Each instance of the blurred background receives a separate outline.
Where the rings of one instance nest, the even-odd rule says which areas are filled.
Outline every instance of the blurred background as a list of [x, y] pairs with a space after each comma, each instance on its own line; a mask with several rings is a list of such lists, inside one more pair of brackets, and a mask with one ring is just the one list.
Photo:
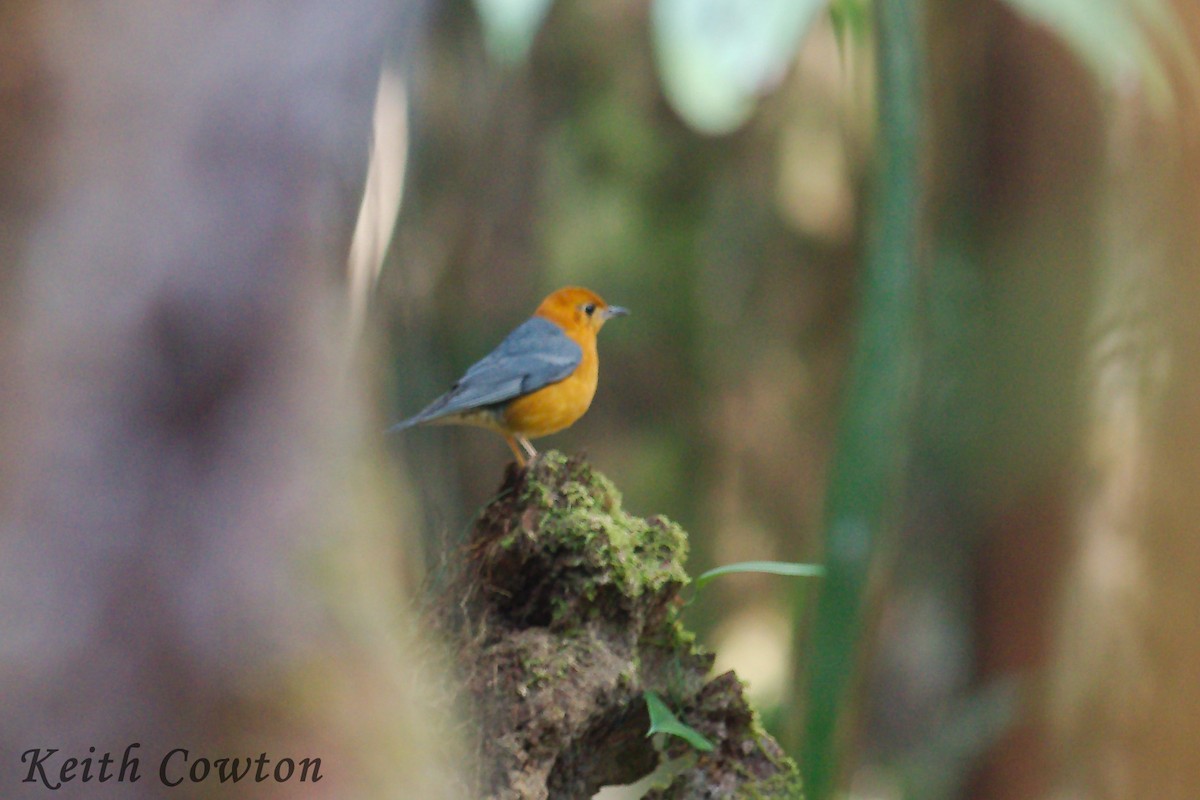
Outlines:
[[[634, 312], [601, 334], [601, 386], [585, 420], [537, 446], [584, 453], [622, 489], [629, 508], [640, 515], [661, 513], [679, 521], [691, 533], [693, 572], [738, 560], [816, 556], [824, 471], [853, 318], [858, 196], [870, 133], [868, 69], [840, 50], [827, 17], [812, 9], [812, 34], [779, 55], [769, 82], [743, 90], [751, 107], [765, 94], [759, 111], [726, 136], [706, 134], [679, 117], [665, 97], [656, 60], [650, 3], [553, 3], [526, 57], [498, 66], [472, 4], [443, 4], [431, 15], [426, 49], [411, 79], [412, 143], [409, 181], [396, 237], [381, 276], [375, 311], [387, 326], [395, 416], [409, 415], [438, 394], [533, 310], [544, 295], [563, 285], [582, 284]], [[508, 450], [500, 438], [475, 429], [417, 429], [397, 437], [393, 448], [419, 489], [431, 565], [464, 534], [475, 513], [497, 490]], [[721, 581], [698, 598], [690, 619], [710, 630], [712, 645], [731, 636], [748, 657], [739, 665], [771, 705], [782, 699], [789, 625], [783, 604], [793, 588], [775, 578]]]
[[[921, 114], [918, 363], [907, 461], [891, 488], [901, 496], [875, 559], [860, 655], [866, 690], [849, 716], [857, 753], [841, 771], [860, 797], [1186, 797], [1182, 757], [1158, 779], [1161, 754], [1188, 737], [1158, 726], [1155, 702], [1200, 713], [1197, 693], [1180, 682], [1179, 648], [1198, 648], [1192, 610], [1167, 608], [1198, 574], [1193, 527], [1151, 518], [1155, 508], [1189, 516], [1157, 470], [1185, 483], [1198, 476], [1171, 446], [1196, 378], [1188, 323], [1171, 309], [1197, 289], [1199, 12], [1193, 2], [925, 2], [923, 38], [891, 45], [922, 48], [925, 67]], [[601, 334], [601, 387], [587, 417], [540, 446], [585, 453], [620, 485], [633, 512], [677, 518], [691, 534], [693, 573], [743, 559], [821, 561], [825, 493], [860, 319], [864, 255], [877, 144], [876, 36], [870, 3], [603, 2], [509, 3], [439, 3], [408, 82], [412, 129], [409, 187], [373, 309], [386, 328], [395, 419], [417, 411], [561, 284], [584, 284], [634, 312]], [[719, 665], [739, 670], [773, 731], [796, 747], [807, 687], [809, 612], [819, 587], [761, 574], [718, 579], [686, 611]], [[391, 447], [420, 497], [427, 567], [433, 571], [496, 489], [507, 451], [498, 437], [471, 430], [408, 431]], [[1151, 617], [1178, 615], [1190, 621], [1151, 634]], [[1161, 536], [1181, 552], [1153, 556]]]
[[[862, 583], [854, 601], [836, 609], [819, 580], [733, 574], [709, 583], [684, 613], [722, 669], [737, 669], [767, 725], [793, 754], [813, 753], [838, 784], [856, 798], [1192, 798], [1200, 781], [1200, 539], [1200, 6], [1192, 0], [774, 0], [441, 0], [290, 6], [265, 0], [188, 13], [149, 2], [73, 16], [46, 2], [0, 4], [0, 420], [1, 596], [0, 685], [15, 704], [0, 743], [28, 748], [26, 732], [71, 729], [76, 742], [121, 723], [224, 743], [238, 727], [348, 753], [371, 768], [360, 796], [387, 785], [391, 755], [453, 723], [438, 704], [440, 660], [397, 595], [422, 603], [498, 485], [510, 454], [500, 437], [473, 429], [421, 428], [383, 439], [377, 432], [426, 405], [560, 285], [581, 284], [634, 312], [602, 331], [600, 388], [585, 418], [537, 446], [584, 454], [621, 489], [630, 512], [670, 516], [691, 534], [690, 572], [752, 559], [825, 563], [832, 551]], [[130, 707], [105, 673], [75, 689], [88, 697], [105, 686], [113, 699], [80, 723], [60, 689], [98, 663], [79, 644], [102, 639], [140, 703]], [[885, 423], [876, 454], [891, 467], [875, 475], [847, 455], [857, 391], [869, 386]], [[885, 236], [888, 166], [912, 161], [911, 186], [899, 190], [914, 240], [894, 249]], [[414, 797], [456, 796], [439, 777], [459, 761], [448, 745], [440, 758], [412, 755]], [[857, 545], [835, 523], [857, 494], [887, 497]], [[880, 101], [890, 99], [916, 136], [895, 138]], [[887, 303], [898, 303], [897, 327], [863, 331]], [[879, 96], [895, 69], [916, 77], [901, 96]], [[918, 24], [878, 28], [884, 10], [904, 7]], [[164, 403], [172, 412], [149, 429], [138, 421]], [[201, 568], [185, 573], [172, 560], [182, 547]], [[60, 622], [88, 596], [95, 615]], [[814, 722], [822, 697], [834, 697], [832, 717]], [[905, 366], [900, 384], [871, 384]]]

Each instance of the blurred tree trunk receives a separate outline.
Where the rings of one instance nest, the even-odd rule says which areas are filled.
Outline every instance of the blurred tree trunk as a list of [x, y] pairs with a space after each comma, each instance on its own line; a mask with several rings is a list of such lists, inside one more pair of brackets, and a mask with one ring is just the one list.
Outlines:
[[[345, 290], [339, 283], [366, 153], [372, 101], [386, 34], [389, 4], [376, 0], [186, 4], [132, 0], [118, 4], [6, 4], [0, 64], [26, 67], [2, 74], [0, 130], [24, 133], [1, 146], [3, 224], [4, 279], [3, 428], [0, 678], [3, 797], [45, 792], [39, 784], [20, 783], [16, 758], [28, 748], [60, 748], [58, 760], [141, 745], [141, 781], [121, 788], [122, 797], [161, 797], [158, 760], [173, 747], [206, 757], [322, 758], [324, 779], [303, 788], [309, 797], [447, 797], [453, 758], [440, 720], [450, 715], [422, 671], [396, 580], [397, 552], [376, 450], [362, 443], [382, 426], [368, 416], [356, 371], [340, 361]], [[210, 796], [212, 782], [181, 786], [181, 796]], [[30, 111], [47, 116], [39, 137], [28, 136]], [[273, 796], [297, 796], [293, 784], [266, 783]]]
[[[1191, 799], [1200, 785], [1200, 762], [1194, 757], [1200, 736], [1200, 627], [1196, 623], [1200, 554], [1196, 536], [1200, 509], [1200, 319], [1195, 311], [1200, 304], [1200, 105], [1196, 86], [1180, 79], [1180, 104], [1168, 115], [1151, 113], [1145, 98], [1130, 90], [1121, 94], [1109, 135], [1111, 195], [1106, 214], [1104, 285], [1097, 304], [1089, 363], [1088, 477], [1074, 533], [1055, 646], [1050, 697], [1061, 760], [1057, 780], [1058, 797]], [[1200, 53], [1200, 8], [1186, 0], [1174, 4], [1185, 24], [1179, 30], [1194, 55]]]
[[983, 159], [981, 226], [991, 310], [988, 355], [995, 360], [982, 396], [991, 399], [995, 425], [979, 492], [986, 498], [981, 517], [981, 545], [976, 562], [977, 678], [981, 683], [1016, 675], [1026, 682], [1018, 723], [990, 753], [974, 784], [972, 797], [1016, 800], [1044, 796], [1051, 782], [1048, 730], [1035, 690], [1048, 659], [1055, 597], [1061, 584], [1064, 545], [1071, 516], [1080, 427], [1080, 379], [1088, 305], [1095, 276], [1103, 125], [1092, 79], [1053, 34], [1030, 26], [1003, 9], [993, 9], [995, 28], [984, 80], [989, 98]]
[[[943, 226], [955, 252], [970, 252], [981, 266], [971, 279], [979, 300], [978, 395], [989, 417], [981, 425], [982, 471], [970, 476], [968, 524], [950, 535], [973, 529], [980, 536], [974, 576], [978, 681], [1016, 674], [1029, 679], [1020, 722], [993, 750], [968, 791], [973, 799], [1191, 797], [1200, 778], [1190, 755], [1200, 734], [1200, 688], [1193, 665], [1200, 662], [1200, 631], [1195, 624], [1195, 587], [1200, 579], [1200, 553], [1195, 544], [1200, 440], [1200, 330], [1194, 310], [1200, 300], [1200, 218], [1198, 116], [1194, 87], [1181, 80], [1180, 104], [1169, 116], [1155, 115], [1134, 82], [1110, 90], [1102, 106], [1092, 79], [1048, 32], [1020, 21], [997, 5], [942, 3], [933, 43], [940, 83], [938, 192]], [[1200, 48], [1200, 8], [1177, 2], [1192, 52]]]
[[[1079, 388], [1089, 296], [1094, 278], [1103, 140], [1100, 110], [1090, 76], [1049, 31], [1031, 27], [997, 1], [931, 3], [931, 213], [936, 231], [928, 327], [931, 344], [924, 378], [914, 506], [898, 575], [901, 582], [887, 609], [876, 685], [885, 691], [871, 709], [877, 748], [885, 754], [913, 753], [913, 742], [933, 742], [922, 784], [913, 797], [1030, 798], [1043, 796], [1052, 781], [1047, 721], [1030, 692], [1015, 724], [990, 750], [974, 777], [964, 773], [999, 726], [995, 715], [967, 724], [962, 694], [1017, 675], [1033, 688], [1048, 659], [1055, 595], [1060, 585], [1080, 433]], [[962, 725], [954, 742], [942, 731]]]

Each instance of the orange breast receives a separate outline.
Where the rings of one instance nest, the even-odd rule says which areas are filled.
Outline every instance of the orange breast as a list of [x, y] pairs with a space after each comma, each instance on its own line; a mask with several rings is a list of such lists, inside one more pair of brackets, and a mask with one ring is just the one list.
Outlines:
[[584, 357], [572, 376], [514, 400], [507, 405], [503, 413], [505, 427], [511, 432], [532, 438], [548, 435], [569, 427], [587, 411], [594, 396], [597, 384], [598, 370], [598, 361], [593, 341], [590, 347], [583, 345]]

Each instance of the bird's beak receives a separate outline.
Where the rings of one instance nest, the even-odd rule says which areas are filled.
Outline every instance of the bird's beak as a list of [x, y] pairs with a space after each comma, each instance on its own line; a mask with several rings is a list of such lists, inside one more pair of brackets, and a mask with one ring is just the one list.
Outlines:
[[625, 316], [630, 314], [629, 309], [618, 306], [607, 306], [602, 313], [605, 320], [615, 317]]

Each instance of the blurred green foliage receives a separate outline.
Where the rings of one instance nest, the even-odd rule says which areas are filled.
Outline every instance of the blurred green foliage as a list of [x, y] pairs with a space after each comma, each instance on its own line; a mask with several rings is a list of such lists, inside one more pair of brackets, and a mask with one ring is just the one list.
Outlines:
[[924, 236], [922, 169], [925, 86], [924, 4], [910, 0], [876, 0], [877, 113], [879, 146], [868, 226], [858, 337], [833, 461], [826, 512], [824, 560], [825, 570], [810, 643], [806, 644], [809, 679], [801, 763], [809, 796], [822, 800], [835, 794], [846, 754], [846, 731], [852, 723], [863, 660], [862, 654], [880, 589], [869, 582], [897, 552], [903, 499], [908, 483], [917, 405], [917, 379], [924, 346], [918, 325], [927, 284], [922, 277], [920, 252]]
[[666, 97], [681, 116], [701, 132], [713, 134], [728, 133], [743, 124], [755, 108], [757, 98], [777, 85], [789, 66], [804, 32], [825, 3], [821, 0], [653, 0], [651, 20], [657, 60]]
[[488, 52], [500, 62], [509, 64], [517, 62], [526, 57], [536, 35], [550, 7], [553, 0], [473, 0], [483, 26]]
[[[650, 21], [658, 67], [666, 98], [685, 121], [700, 131], [712, 134], [728, 133], [742, 126], [756, 107], [758, 97], [776, 87], [788, 70], [803, 34], [826, 2], [821, 0], [651, 0]], [[553, 0], [475, 0], [489, 51], [502, 63], [511, 63], [525, 56]], [[858, 19], [853, 6], [840, 16], [851, 23]], [[839, 6], [852, 6], [855, 0], [841, 0]]]

